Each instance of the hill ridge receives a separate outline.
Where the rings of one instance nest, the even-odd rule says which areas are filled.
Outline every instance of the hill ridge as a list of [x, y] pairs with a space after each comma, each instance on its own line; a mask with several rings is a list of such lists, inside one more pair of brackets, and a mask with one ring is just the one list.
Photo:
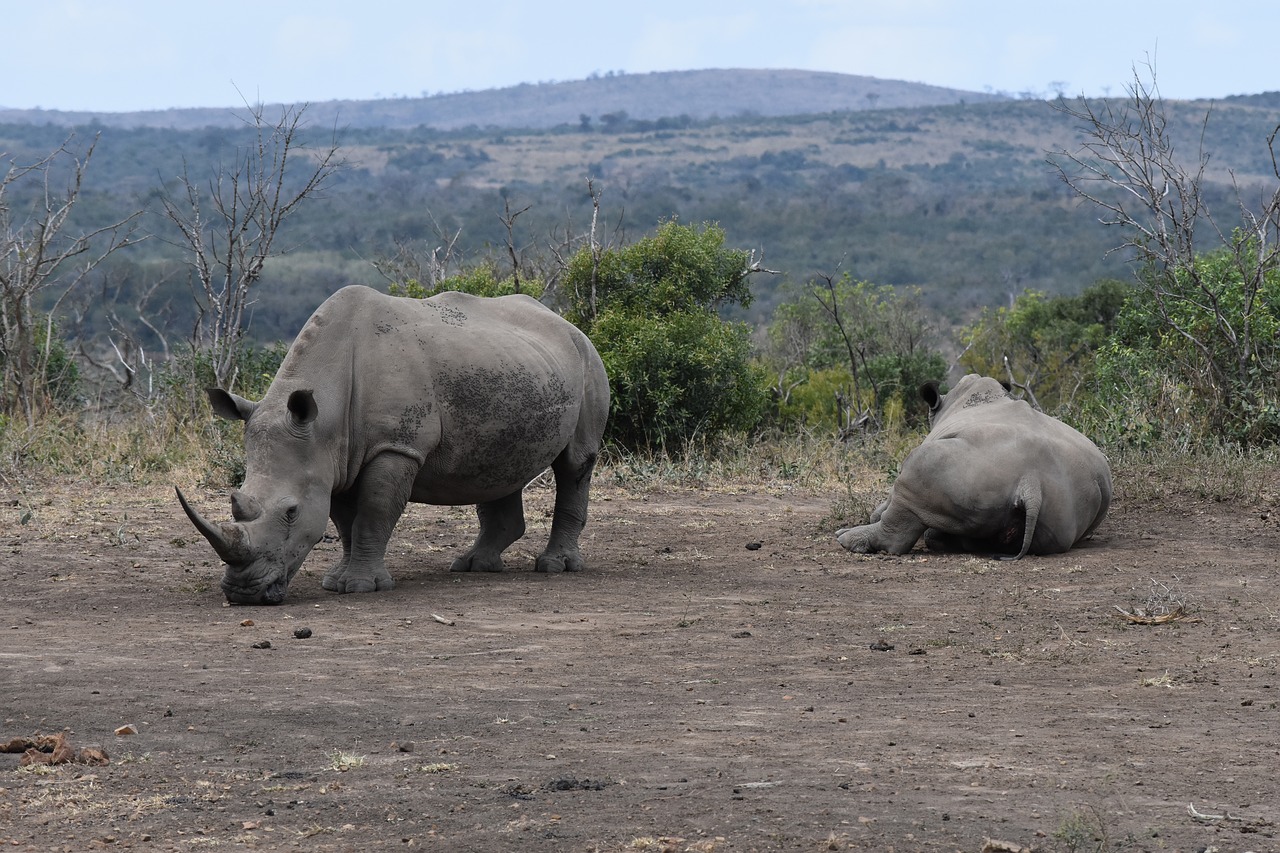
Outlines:
[[[630, 119], [651, 120], [684, 115], [696, 120], [743, 115], [780, 116], [841, 111], [908, 108], [1008, 100], [1007, 95], [973, 92], [926, 84], [839, 73], [796, 70], [708, 69], [700, 70], [595, 75], [585, 80], [521, 84], [503, 88], [373, 100], [334, 100], [308, 103], [308, 118], [315, 123], [357, 128], [379, 127], [404, 129], [423, 126], [444, 130], [478, 127], [542, 129], [598, 121], [604, 116], [624, 114]], [[48, 123], [66, 127], [96, 124], [107, 127], [183, 129], [239, 126], [246, 108], [220, 107], [181, 108], [121, 113], [0, 108], [0, 123]], [[267, 104], [269, 112], [284, 104]]]

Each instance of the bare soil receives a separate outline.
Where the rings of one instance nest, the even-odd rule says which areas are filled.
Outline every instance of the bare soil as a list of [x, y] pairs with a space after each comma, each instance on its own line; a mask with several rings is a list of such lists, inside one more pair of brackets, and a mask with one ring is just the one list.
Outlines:
[[[101, 747], [110, 762], [19, 768], [19, 754], [0, 754], [0, 848], [17, 850], [156, 849], [651, 851], [860, 850], [1280, 850], [1280, 518], [1275, 487], [1246, 505], [1207, 502], [1192, 495], [1118, 501], [1093, 542], [1065, 555], [1012, 562], [914, 552], [902, 557], [849, 555], [832, 538], [832, 495], [778, 489], [633, 491], [597, 486], [584, 542], [588, 571], [551, 577], [531, 571], [549, 524], [551, 490], [529, 489], [530, 530], [499, 575], [450, 575], [445, 567], [476, 530], [470, 509], [410, 507], [387, 557], [398, 587], [390, 593], [337, 597], [318, 584], [338, 545], [321, 543], [279, 607], [225, 607], [215, 557], [185, 519], [168, 488], [62, 482], [0, 493], [0, 741], [65, 732], [72, 748]], [[227, 516], [225, 496], [203, 490], [196, 503], [215, 518]], [[1179, 615], [1160, 624], [1137, 624], [1132, 616]]]

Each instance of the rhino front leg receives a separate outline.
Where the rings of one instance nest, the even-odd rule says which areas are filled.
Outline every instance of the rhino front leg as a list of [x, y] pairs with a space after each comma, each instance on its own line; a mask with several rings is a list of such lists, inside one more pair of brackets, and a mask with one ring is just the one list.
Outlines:
[[504, 569], [502, 552], [525, 533], [525, 523], [521, 489], [505, 497], [486, 503], [477, 505], [477, 514], [480, 525], [480, 532], [473, 546], [466, 552], [454, 560], [450, 567], [451, 572], [465, 572], [474, 571], [499, 572]]
[[595, 453], [588, 454], [585, 459], [575, 464], [571, 450], [565, 450], [552, 464], [556, 482], [556, 499], [551, 532], [546, 549], [536, 560], [535, 571], [552, 573], [581, 571], [585, 566], [579, 547], [579, 539], [586, 522], [591, 478], [597, 457]]
[[384, 564], [386, 548], [393, 530], [407, 503], [412, 484], [419, 467], [415, 461], [399, 454], [385, 453], [375, 458], [362, 472], [354, 488], [347, 493], [333, 496], [330, 513], [343, 544], [343, 558], [322, 579], [322, 587], [330, 591], [346, 593], [384, 591], [393, 589], [395, 584]]

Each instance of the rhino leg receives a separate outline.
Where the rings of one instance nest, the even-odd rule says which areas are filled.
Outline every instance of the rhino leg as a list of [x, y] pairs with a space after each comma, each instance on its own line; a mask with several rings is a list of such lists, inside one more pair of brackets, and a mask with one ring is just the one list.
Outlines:
[[836, 535], [838, 543], [851, 552], [860, 553], [886, 552], [892, 554], [902, 554], [910, 551], [928, 527], [911, 511], [902, 509], [891, 494], [890, 500], [876, 509], [875, 522], [865, 525], [837, 530]]
[[571, 446], [559, 455], [552, 465], [556, 483], [556, 498], [552, 526], [546, 550], [536, 559], [535, 571], [552, 573], [581, 571], [585, 566], [579, 548], [579, 537], [586, 523], [590, 483], [597, 456], [593, 451], [575, 463], [575, 455]]
[[418, 469], [417, 463], [401, 454], [386, 453], [377, 457], [364, 468], [353, 490], [332, 497], [330, 512], [343, 545], [343, 558], [322, 578], [322, 586], [327, 590], [344, 593], [384, 591], [393, 589], [395, 584], [384, 564], [386, 548], [393, 530], [407, 503], [410, 490]]
[[523, 488], [505, 497], [476, 506], [480, 527], [480, 533], [471, 548], [452, 562], [450, 572], [501, 572], [504, 568], [502, 552], [524, 534], [525, 526], [522, 497]]

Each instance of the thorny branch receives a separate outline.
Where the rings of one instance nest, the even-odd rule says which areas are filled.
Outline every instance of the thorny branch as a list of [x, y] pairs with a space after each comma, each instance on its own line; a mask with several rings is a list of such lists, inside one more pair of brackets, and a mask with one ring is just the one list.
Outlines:
[[[1085, 139], [1077, 151], [1058, 151], [1054, 163], [1062, 180], [1082, 198], [1099, 208], [1103, 225], [1118, 226], [1127, 234], [1116, 250], [1131, 250], [1146, 271], [1141, 280], [1163, 324], [1198, 352], [1212, 388], [1229, 402], [1232, 393], [1249, 395], [1251, 370], [1277, 372], [1276, 349], [1267, 335], [1254, 333], [1267, 276], [1280, 266], [1280, 185], [1251, 206], [1232, 172], [1239, 225], [1226, 229], [1209, 208], [1203, 191], [1210, 157], [1204, 140], [1211, 112], [1200, 123], [1198, 149], [1189, 168], [1180, 158], [1150, 62], [1150, 83], [1136, 71], [1125, 103], [1058, 100], [1058, 110], [1081, 123]], [[1196, 263], [1206, 229], [1227, 252], [1242, 283], [1243, 304], [1238, 307], [1223, 304], [1222, 294]], [[1280, 160], [1275, 149], [1279, 125], [1266, 137], [1273, 174], [1280, 180]], [[1190, 325], [1179, 318], [1189, 315], [1210, 320], [1208, 327]]]
[[[264, 117], [264, 106], [256, 105], [244, 123], [256, 133], [252, 144], [238, 152], [236, 164], [229, 171], [220, 167], [203, 188], [184, 165], [180, 180], [184, 198], [179, 201], [168, 195], [161, 197], [165, 215], [182, 238], [174, 243], [188, 250], [201, 311], [192, 334], [192, 344], [211, 353], [216, 380], [224, 388], [234, 387], [240, 343], [245, 331], [245, 316], [268, 257], [278, 253], [274, 246], [281, 226], [309, 198], [317, 197], [326, 183], [345, 166], [335, 137], [327, 147], [310, 153], [312, 167], [300, 183], [293, 180], [292, 158], [308, 150], [303, 140], [305, 106], [284, 108], [273, 126]], [[213, 215], [203, 212], [206, 197]]]
[[[55, 340], [54, 323], [68, 297], [89, 279], [110, 254], [142, 240], [134, 234], [140, 211], [82, 234], [67, 234], [69, 218], [80, 198], [85, 175], [98, 141], [96, 136], [82, 156], [75, 156], [70, 147], [73, 136], [69, 136], [56, 150], [34, 163], [20, 166], [12, 162], [0, 181], [0, 364], [0, 411], [20, 414], [31, 428], [39, 411], [46, 403], [53, 378], [48, 375]], [[42, 189], [25, 221], [16, 221], [8, 197], [11, 188], [33, 176], [41, 182]], [[72, 159], [68, 188], [57, 191], [53, 186], [56, 165], [66, 157]], [[44, 294], [57, 288], [61, 291], [50, 300]]]

